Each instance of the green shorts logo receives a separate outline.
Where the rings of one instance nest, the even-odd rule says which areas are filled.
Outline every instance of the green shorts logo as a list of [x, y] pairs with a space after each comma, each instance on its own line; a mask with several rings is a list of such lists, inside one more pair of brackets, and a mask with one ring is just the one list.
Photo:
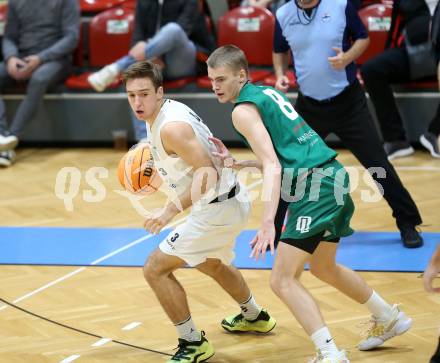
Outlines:
[[312, 219], [310, 216], [299, 216], [297, 220], [296, 230], [299, 231], [301, 232], [299, 233], [304, 233], [309, 232]]

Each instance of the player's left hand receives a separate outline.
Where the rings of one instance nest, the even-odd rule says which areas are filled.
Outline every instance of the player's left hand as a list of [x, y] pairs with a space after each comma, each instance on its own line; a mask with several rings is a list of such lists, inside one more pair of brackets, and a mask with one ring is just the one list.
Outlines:
[[144, 227], [146, 230], [153, 234], [159, 234], [164, 227], [173, 219], [176, 214], [171, 208], [165, 208], [154, 211], [145, 218]]
[[250, 242], [250, 246], [253, 248], [249, 258], [255, 258], [255, 260], [259, 260], [260, 254], [264, 260], [266, 253], [268, 245], [270, 248], [271, 255], [275, 255], [274, 254], [275, 227], [273, 221], [272, 223], [268, 223], [263, 225], [258, 232], [254, 239]]
[[234, 165], [235, 167], [237, 161], [235, 159], [221, 140], [215, 137], [209, 135], [208, 139], [213, 143], [217, 150], [217, 152], [212, 152], [212, 155], [219, 158], [223, 163], [224, 167], [229, 168], [234, 168]]
[[347, 58], [346, 53], [343, 52], [341, 48], [333, 47], [332, 49], [336, 52], [336, 56], [332, 57], [328, 57], [328, 60], [332, 68], [338, 70], [343, 70], [347, 66], [349, 62]]

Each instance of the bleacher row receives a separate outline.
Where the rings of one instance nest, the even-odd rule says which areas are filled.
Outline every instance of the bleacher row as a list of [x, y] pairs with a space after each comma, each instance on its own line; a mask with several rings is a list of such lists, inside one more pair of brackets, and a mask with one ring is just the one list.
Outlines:
[[[65, 82], [66, 90], [93, 90], [86, 79], [91, 72], [113, 62], [128, 53], [130, 46], [134, 23], [135, 0], [80, 0], [82, 16], [80, 41], [74, 53], [73, 60], [75, 71]], [[275, 82], [275, 76], [272, 72], [272, 47], [274, 23], [274, 15], [267, 9], [248, 7], [236, 7], [224, 13], [218, 20], [207, 16], [211, 31], [217, 33], [217, 45], [234, 44], [245, 50], [251, 68], [250, 77], [252, 81], [274, 86]], [[392, 1], [387, 0], [377, 1], [372, 0], [362, 2], [367, 5], [360, 9], [359, 13], [370, 34], [370, 46], [358, 60], [360, 65], [383, 50], [389, 29], [392, 6]], [[205, 76], [181, 78], [166, 82], [165, 88], [174, 90], [183, 88], [190, 83], [196, 83], [198, 88], [205, 89], [210, 87], [209, 79]], [[423, 89], [437, 89], [436, 79], [422, 81], [413, 82], [404, 87]], [[0, 23], [6, 22], [7, 5], [2, 5], [0, 9]], [[212, 12], [209, 1], [201, 1], [201, 6], [205, 7], [207, 14]], [[293, 88], [296, 88], [294, 73], [290, 71], [288, 75]], [[198, 60], [203, 62], [207, 55], [198, 53]], [[117, 88], [120, 84], [119, 79], [108, 88]]]
[[[112, 130], [123, 129], [129, 131], [129, 139], [133, 140], [132, 128], [127, 100], [120, 82], [115, 82], [112, 88], [101, 94], [94, 91], [87, 82], [87, 75], [126, 54], [130, 46], [134, 22], [135, 0], [80, 0], [82, 12], [81, 23], [81, 39], [74, 53], [75, 72], [65, 82], [51, 90], [45, 97], [41, 106], [22, 136], [21, 144], [76, 145], [109, 144], [112, 140]], [[200, 0], [205, 7], [212, 30], [216, 35], [218, 44], [234, 43], [244, 49], [251, 64], [251, 76], [253, 81], [270, 85], [275, 83], [272, 64], [272, 40], [274, 17], [268, 10], [255, 8], [239, 8], [236, 0]], [[210, 90], [210, 81], [205, 75], [165, 82], [165, 88], [169, 97], [184, 102], [195, 109], [216, 136], [230, 144], [239, 145], [241, 141], [230, 124], [223, 122], [231, 106], [219, 104]], [[412, 142], [418, 142], [419, 137], [436, 111], [439, 96], [437, 82], [433, 79], [396, 87], [396, 99], [409, 137]], [[360, 11], [362, 18], [370, 32], [371, 45], [360, 59], [361, 63], [382, 51], [390, 22], [391, 4], [382, 0], [363, 0], [364, 7]], [[7, 118], [12, 120], [26, 87], [22, 84], [16, 88], [6, 90], [2, 96], [6, 103]], [[6, 14], [5, 8], [0, 4], [0, 30]], [[329, 135], [328, 141], [337, 142], [335, 135]], [[295, 85], [294, 75], [290, 71], [291, 84]], [[297, 93], [293, 92], [288, 96], [295, 99]], [[207, 55], [199, 54], [200, 62]]]

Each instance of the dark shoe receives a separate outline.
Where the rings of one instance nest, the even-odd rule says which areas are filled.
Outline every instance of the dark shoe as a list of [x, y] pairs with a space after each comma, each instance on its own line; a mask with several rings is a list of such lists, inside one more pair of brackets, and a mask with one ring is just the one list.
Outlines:
[[429, 151], [430, 151], [431, 155], [436, 158], [440, 158], [439, 142], [439, 138], [435, 135], [434, 134], [429, 132], [424, 132], [420, 137], [420, 141], [423, 146]]
[[431, 358], [430, 363], [440, 363], [440, 337], [439, 337], [437, 349], [433, 356]]
[[423, 239], [420, 234], [416, 229], [415, 226], [404, 226], [400, 228], [401, 239], [404, 246], [404, 247], [409, 248], [417, 248], [422, 246], [423, 244]]
[[387, 155], [389, 161], [398, 158], [408, 156], [414, 153], [414, 149], [413, 148], [408, 141], [394, 141], [390, 142], [385, 142], [384, 145], [384, 149]]
[[197, 363], [204, 362], [214, 355], [214, 349], [212, 345], [205, 337], [205, 334], [202, 330], [201, 335], [201, 341], [192, 342], [179, 338], [177, 351], [171, 359], [166, 362], [168, 363]]
[[246, 332], [267, 333], [274, 329], [276, 322], [267, 312], [268, 311], [262, 309], [256, 319], [251, 321], [245, 319], [241, 312], [240, 314], [232, 315], [226, 318], [221, 322], [221, 326], [226, 330], [233, 333], [242, 332]]
[[5, 151], [0, 151], [0, 167], [8, 167], [12, 165], [15, 160], [15, 152], [12, 150], [9, 150]]

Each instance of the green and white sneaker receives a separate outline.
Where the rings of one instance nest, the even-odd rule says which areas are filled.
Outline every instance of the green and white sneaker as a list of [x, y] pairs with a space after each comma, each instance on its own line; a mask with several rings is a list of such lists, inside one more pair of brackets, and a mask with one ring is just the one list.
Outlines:
[[204, 331], [201, 332], [201, 341], [189, 341], [179, 338], [178, 343], [177, 351], [171, 359], [166, 362], [168, 363], [175, 363], [179, 362], [184, 363], [198, 363], [206, 361], [214, 355], [214, 349], [212, 345], [205, 337]]
[[241, 313], [237, 315], [233, 315], [226, 318], [220, 323], [222, 327], [229, 332], [235, 333], [246, 332], [267, 333], [271, 331], [276, 325], [276, 321], [268, 314], [266, 310], [261, 310], [259, 314], [256, 319], [251, 321], [244, 318], [244, 317]]

